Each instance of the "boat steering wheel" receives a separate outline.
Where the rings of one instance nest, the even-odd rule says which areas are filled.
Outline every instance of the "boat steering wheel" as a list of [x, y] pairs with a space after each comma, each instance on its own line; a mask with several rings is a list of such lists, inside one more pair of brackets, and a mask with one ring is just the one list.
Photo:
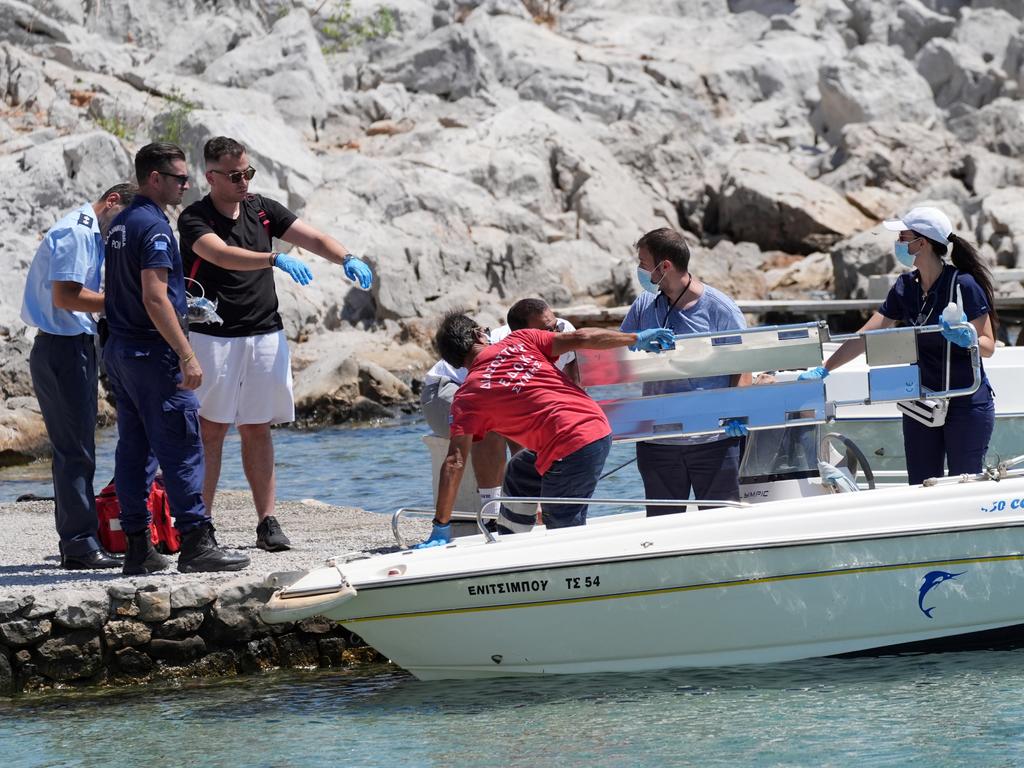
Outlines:
[[841, 444], [845, 450], [843, 461], [847, 469], [855, 480], [859, 466], [863, 469], [869, 490], [874, 490], [876, 486], [873, 472], [863, 451], [849, 438], [841, 433], [830, 432], [823, 435], [820, 445], [819, 456], [827, 456], [829, 445], [833, 441]]

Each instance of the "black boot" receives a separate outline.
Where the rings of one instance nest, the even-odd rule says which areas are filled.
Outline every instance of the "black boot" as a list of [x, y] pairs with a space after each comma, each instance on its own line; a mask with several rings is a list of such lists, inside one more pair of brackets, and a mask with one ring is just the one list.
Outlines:
[[183, 573], [194, 572], [237, 571], [247, 567], [250, 563], [249, 557], [240, 553], [228, 552], [219, 546], [214, 537], [212, 524], [206, 524], [181, 535], [181, 548], [178, 560], [178, 570]]
[[122, 569], [123, 575], [143, 575], [167, 569], [171, 563], [169, 559], [160, 554], [153, 548], [149, 528], [134, 534], [126, 534], [127, 544], [127, 549]]

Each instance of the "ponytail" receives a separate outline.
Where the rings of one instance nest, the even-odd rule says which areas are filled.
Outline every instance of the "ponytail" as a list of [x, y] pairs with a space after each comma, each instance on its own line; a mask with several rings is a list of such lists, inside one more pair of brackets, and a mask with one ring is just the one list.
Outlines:
[[949, 241], [952, 247], [950, 257], [952, 263], [959, 271], [971, 275], [985, 293], [990, 307], [989, 313], [991, 318], [994, 333], [998, 326], [998, 316], [995, 308], [994, 293], [994, 282], [989, 270], [982, 261], [980, 255], [973, 245], [961, 237], [955, 234], [950, 234]]

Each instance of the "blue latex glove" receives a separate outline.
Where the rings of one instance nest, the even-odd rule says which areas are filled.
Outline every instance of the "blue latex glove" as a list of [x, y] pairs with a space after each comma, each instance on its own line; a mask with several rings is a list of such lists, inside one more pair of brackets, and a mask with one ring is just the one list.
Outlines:
[[637, 334], [637, 340], [635, 344], [629, 347], [632, 351], [658, 352], [675, 349], [675, 335], [672, 330], [664, 328], [655, 328], [641, 331]]
[[[958, 346], [966, 348], [970, 346], [972, 342], [972, 336], [970, 330], [966, 328], [951, 328], [949, 324], [944, 317], [940, 317], [940, 325], [942, 329], [942, 336], [948, 341]], [[966, 323], [967, 319], [966, 315], [962, 313], [960, 323]]]
[[304, 286], [311, 282], [313, 278], [312, 274], [308, 267], [298, 259], [283, 253], [277, 253], [275, 256], [274, 266], [280, 269], [290, 276], [296, 282]]
[[434, 522], [429, 538], [423, 542], [413, 546], [414, 549], [431, 548], [429, 547], [443, 546], [451, 541], [451, 523], [444, 525], [439, 525]]
[[365, 262], [354, 256], [349, 256], [345, 261], [343, 266], [345, 274], [348, 278], [358, 283], [363, 290], [367, 290], [371, 287], [373, 278], [371, 269]]
[[746, 424], [737, 419], [730, 419], [723, 425], [725, 434], [730, 437], [744, 437], [748, 435], [749, 431]]
[[823, 366], [818, 366], [818, 367], [807, 370], [798, 375], [797, 380], [820, 380], [826, 378], [829, 374], [828, 369]]

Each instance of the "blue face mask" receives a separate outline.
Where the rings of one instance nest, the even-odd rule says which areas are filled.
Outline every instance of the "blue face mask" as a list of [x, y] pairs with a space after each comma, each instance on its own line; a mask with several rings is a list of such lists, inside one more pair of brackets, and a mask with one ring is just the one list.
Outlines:
[[653, 282], [651, 278], [652, 273], [649, 271], [638, 266], [636, 272], [638, 281], [643, 289], [647, 292], [654, 294], [658, 294], [660, 290], [657, 283]]
[[912, 241], [903, 241], [897, 240], [894, 244], [894, 255], [899, 263], [909, 268], [914, 266], [915, 256], [909, 253], [909, 244], [916, 241], [916, 239]]

